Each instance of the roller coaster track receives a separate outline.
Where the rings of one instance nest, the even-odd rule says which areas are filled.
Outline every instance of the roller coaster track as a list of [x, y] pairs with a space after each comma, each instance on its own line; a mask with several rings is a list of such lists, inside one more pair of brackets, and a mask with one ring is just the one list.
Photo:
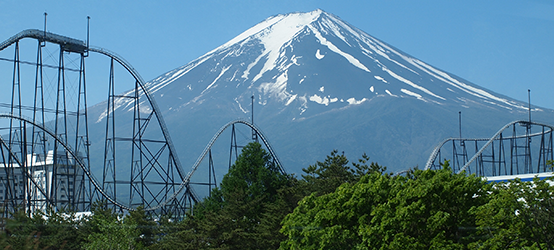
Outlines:
[[137, 71], [124, 59], [120, 56], [115, 53], [103, 48], [95, 47], [91, 47], [87, 50], [94, 52], [102, 54], [114, 59], [122, 65], [138, 82], [145, 95], [155, 111], [154, 113], [159, 122], [163, 136], [166, 138], [170, 152], [173, 152], [173, 156], [175, 159], [175, 163], [177, 167], [178, 172], [181, 178], [183, 178], [183, 171], [181, 163], [178, 158], [176, 151], [170, 136], [166, 125], [164, 120], [159, 110], [157, 103], [150, 93], [147, 87], [146, 88], [146, 83]]
[[[142, 136], [142, 131], [150, 122], [152, 114], [158, 122], [159, 128], [165, 140], [158, 140], [142, 138], [136, 139], [134, 133], [132, 138], [115, 137], [115, 125], [113, 125], [112, 140], [115, 146], [115, 139], [120, 140], [132, 141], [139, 148], [147, 146], [143, 142], [166, 143], [158, 149], [151, 152], [148, 148], [146, 152], [139, 152], [140, 157], [151, 157], [146, 160], [152, 169], [161, 164], [152, 161], [158, 161], [159, 155], [162, 150], [167, 146], [169, 153], [169, 165], [174, 164], [178, 178], [172, 179], [162, 179], [159, 181], [165, 181], [165, 187], [159, 188], [164, 191], [149, 191], [152, 200], [144, 201], [146, 193], [139, 195], [143, 200], [145, 210], [155, 213], [162, 211], [167, 211], [167, 207], [175, 206], [184, 195], [192, 196], [191, 199], [195, 201], [199, 200], [191, 186], [191, 179], [198, 168], [204, 159], [211, 151], [212, 147], [224, 131], [233, 125], [233, 132], [235, 124], [241, 124], [245, 125], [254, 131], [267, 149], [277, 167], [281, 173], [286, 175], [286, 172], [266, 137], [261, 130], [248, 121], [240, 119], [230, 122], [219, 129], [207, 145], [192, 167], [190, 171], [186, 174], [179, 159], [165, 122], [162, 116], [158, 105], [148, 89], [147, 84], [137, 71], [122, 57], [113, 52], [103, 48], [97, 47], [90, 47], [83, 41], [35, 29], [29, 29], [18, 33], [0, 44], [0, 52], [14, 44], [16, 44], [15, 48], [16, 54], [13, 60], [7, 59], [2, 60], [14, 62], [14, 78], [12, 92], [12, 96], [22, 93], [15, 88], [21, 88], [19, 76], [15, 76], [19, 74], [19, 63], [24, 63], [36, 67], [37, 76], [35, 84], [39, 81], [39, 71], [44, 66], [58, 71], [58, 91], [60, 91], [59, 87], [60, 81], [64, 76], [63, 70], [66, 70], [82, 74], [83, 82], [78, 84], [84, 84], [84, 57], [89, 57], [89, 52], [93, 52], [108, 57], [112, 60], [112, 69], [114, 61], [120, 64], [132, 77], [136, 82], [135, 93], [139, 87], [141, 91], [140, 95], [145, 97], [152, 110], [145, 123], [141, 123], [139, 118], [139, 128], [138, 137]], [[12, 120], [19, 121], [20, 125], [13, 128], [15, 130], [25, 131], [25, 124], [32, 124], [33, 130], [37, 129], [49, 135], [55, 141], [55, 145], [60, 145], [75, 162], [83, 172], [94, 187], [94, 192], [98, 192], [101, 197], [96, 197], [106, 200], [115, 207], [125, 210], [134, 210], [133, 200], [127, 205], [121, 202], [118, 199], [115, 193], [115, 186], [119, 184], [115, 178], [115, 174], [109, 185], [112, 185], [113, 198], [104, 188], [105, 178], [101, 182], [97, 180], [90, 170], [88, 158], [88, 148], [86, 148], [87, 162], [85, 162], [78, 156], [83, 152], [76, 148], [72, 148], [67, 141], [68, 137], [67, 130], [64, 135], [52, 131], [45, 126], [46, 121], [36, 122], [33, 113], [33, 119], [26, 118], [22, 115], [22, 111], [29, 112], [46, 112], [56, 113], [56, 121], [60, 111], [56, 105], [56, 109], [43, 106], [37, 106], [36, 93], [34, 106], [21, 104], [21, 98], [17, 104], [12, 97], [12, 103], [3, 105], [4, 108], [11, 108], [11, 113], [7, 114], [1, 114], [0, 118]], [[39, 49], [36, 63], [19, 60], [19, 41], [25, 38], [29, 38], [39, 40]], [[41, 47], [46, 46], [46, 42], [56, 44], [60, 46], [60, 66], [42, 65]], [[76, 53], [81, 56], [82, 66], [80, 70], [65, 68], [63, 64], [63, 57], [62, 52], [67, 52]], [[10, 159], [14, 160], [18, 166], [27, 167], [24, 158], [18, 159], [15, 153], [11, 151], [13, 146], [11, 141], [12, 125], [10, 125], [10, 141], [6, 142], [0, 137], [0, 145], [8, 150]], [[46, 198], [43, 200], [56, 206], [46, 192], [39, 187], [34, 179], [27, 173], [25, 173], [30, 182], [32, 182]], [[77, 116], [77, 127], [79, 127], [79, 119], [80, 111], [65, 110], [65, 96], [63, 100], [63, 120], [66, 114]], [[147, 172], [166, 173], [171, 170], [159, 169], [154, 169]], [[21, 152], [25, 152], [28, 145], [16, 141], [15, 143], [20, 143]], [[108, 142], [108, 126], [106, 129], [106, 142], [104, 151], [107, 152]], [[115, 156], [112, 158], [112, 167], [115, 172]], [[122, 97], [131, 97], [129, 96], [116, 96], [114, 92], [112, 99]], [[131, 173], [131, 189], [133, 189], [133, 177]], [[107, 112], [109, 117], [110, 109], [110, 105], [108, 104]], [[88, 124], [85, 135], [88, 139]], [[14, 110], [18, 110], [20, 114], [15, 114]], [[140, 185], [148, 185], [146, 181]], [[85, 111], [85, 121], [88, 121]], [[59, 154], [55, 149], [53, 154]], [[63, 90], [65, 95], [65, 81]], [[116, 151], [112, 147], [113, 155]], [[104, 165], [104, 172], [106, 172], [106, 165]], [[93, 192], [92, 190], [88, 190], [89, 194]], [[160, 192], [165, 192], [165, 194], [160, 195]], [[79, 147], [76, 141], [75, 147]], [[85, 95], [85, 106], [86, 104], [86, 93]], [[60, 98], [59, 93], [56, 98]], [[137, 96], [133, 98], [139, 100]], [[30, 154], [35, 154], [32, 150]], [[170, 193], [171, 190], [175, 190], [174, 192]], [[94, 202], [90, 199], [89, 203]], [[106, 158], [103, 163], [106, 164]], [[40, 80], [42, 82], [42, 74]]]
[[69, 52], [84, 53], [87, 49], [86, 43], [80, 40], [67, 37], [48, 32], [35, 29], [29, 29], [20, 32], [0, 44], [0, 51], [1, 51], [13, 44], [24, 38], [31, 38], [36, 39], [43, 42], [49, 42], [61, 45], [64, 50]]
[[211, 149], [214, 144], [224, 131], [233, 125], [238, 124], [243, 124], [249, 127], [255, 131], [264, 144], [268, 150], [273, 159], [275, 160], [280, 172], [284, 175], [287, 175], [285, 170], [279, 160], [278, 156], [272, 148], [269, 142], [266, 137], [261, 130], [251, 123], [245, 120], [241, 119], [237, 119], [228, 123], [219, 129], [206, 146], [201, 154], [197, 159], [193, 166], [191, 171], [187, 175], [179, 187], [177, 192], [171, 196], [168, 200], [156, 207], [150, 208], [150, 210], [155, 210], [160, 208], [164, 206], [168, 203], [173, 200], [189, 185], [191, 178], [198, 168]]
[[[425, 169], [432, 169], [440, 153], [443, 146], [450, 144], [448, 143], [458, 141], [462, 145], [467, 142], [486, 142], [479, 149], [457, 172], [459, 173], [468, 170], [471, 164], [475, 163], [484, 153], [488, 149], [496, 142], [500, 142], [504, 140], [509, 140], [526, 139], [529, 143], [533, 137], [542, 136], [553, 133], [554, 127], [550, 125], [542, 123], [519, 120], [513, 121], [507, 124], [500, 129], [490, 138], [450, 138], [446, 139], [437, 145], [432, 152], [425, 166]], [[523, 135], [515, 135], [507, 137], [502, 137], [503, 133], [509, 128], [517, 125], [527, 128], [530, 131], [531, 126], [535, 125], [543, 128], [541, 132], [530, 133]], [[552, 148], [551, 147], [547, 149], [541, 148], [538, 152], [550, 151], [550, 160], [552, 160]], [[547, 131], [543, 129], [547, 127]], [[550, 140], [550, 144], [552, 144], [552, 140]]]

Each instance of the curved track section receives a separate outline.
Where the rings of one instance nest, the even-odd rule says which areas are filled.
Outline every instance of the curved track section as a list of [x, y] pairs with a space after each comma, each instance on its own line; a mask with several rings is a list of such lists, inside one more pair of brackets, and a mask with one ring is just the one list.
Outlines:
[[425, 169], [435, 169], [440, 168], [441, 162], [441, 157], [450, 161], [451, 168], [458, 173], [464, 171], [482, 176], [491, 176], [524, 174], [539, 173], [547, 171], [548, 167], [548, 162], [553, 160], [553, 136], [554, 126], [546, 124], [519, 120], [508, 123], [500, 129], [490, 138], [448, 138], [435, 147], [430, 156], [426, 164]]
[[219, 139], [223, 132], [233, 125], [238, 124], [243, 124], [254, 130], [262, 141], [264, 145], [268, 150], [279, 169], [282, 174], [286, 175], [286, 172], [278, 157], [276, 153], [271, 146], [267, 138], [260, 129], [253, 124], [246, 120], [241, 119], [237, 119], [228, 123], [219, 129], [212, 138], [206, 146], [201, 154], [193, 165], [191, 171], [187, 175], [176, 192], [171, 196], [168, 200], [156, 207], [150, 208], [150, 210], [156, 210], [161, 208], [165, 206], [170, 202], [176, 199], [186, 188], [190, 187], [191, 178], [197, 170], [212, 148], [217, 140]]
[[103, 48], [95, 47], [91, 47], [88, 49], [90, 52], [94, 52], [105, 55], [115, 60], [123, 66], [135, 79], [138, 83], [141, 89], [155, 112], [154, 113], [158, 121], [161, 128], [163, 135], [167, 141], [169, 149], [172, 153], [177, 169], [181, 177], [183, 177], [182, 171], [182, 166], [179, 160], [173, 143], [170, 136], [166, 125], [156, 101], [149, 92], [148, 88], [146, 87], [146, 83], [137, 71], [124, 59], [120, 56], [115, 53]]
[[[11, 114], [0, 114], [0, 119], [11, 119], [21, 121], [24, 123], [23, 127], [26, 127], [25, 123], [30, 125], [49, 135], [50, 138], [61, 146], [65, 154], [67, 159], [71, 159], [75, 166], [79, 167], [78, 172], [81, 172], [86, 175], [90, 182], [94, 187], [95, 191], [100, 193], [104, 199], [117, 206], [123, 209], [132, 210], [132, 209], [114, 200], [102, 190], [100, 183], [96, 180], [82, 161], [80, 156], [68, 145], [51, 131], [39, 124], [34, 123], [30, 119], [16, 116]], [[29, 170], [34, 167], [31, 163], [35, 161], [29, 161], [28, 156], [24, 155], [19, 156], [13, 152], [18, 150], [13, 149], [1, 136], [0, 138], [0, 143], [2, 144], [2, 148], [6, 148], [11, 160], [7, 160], [3, 156], [4, 170], [7, 171], [7, 162], [14, 161], [17, 166], [21, 166], [27, 171], [23, 171], [28, 182], [32, 183], [32, 187], [29, 188], [30, 190], [35, 189], [39, 192], [45, 205], [44, 209], [51, 207], [59, 207], [56, 203], [58, 197], [51, 197], [52, 194], [57, 196], [57, 193], [49, 190], [53, 185], [40, 185], [40, 178], [37, 179]], [[20, 205], [27, 205], [26, 209], [33, 211], [33, 208], [26, 204], [22, 203], [10, 208], [9, 211], [13, 211]], [[93, 193], [89, 193], [87, 199], [82, 202], [90, 204]], [[22, 147], [29, 147], [29, 145], [19, 145]], [[48, 171], [55, 171], [55, 169], [47, 170]], [[70, 206], [69, 209], [76, 209]], [[32, 195], [27, 194], [27, 198]], [[44, 166], [40, 166], [44, 169]]]

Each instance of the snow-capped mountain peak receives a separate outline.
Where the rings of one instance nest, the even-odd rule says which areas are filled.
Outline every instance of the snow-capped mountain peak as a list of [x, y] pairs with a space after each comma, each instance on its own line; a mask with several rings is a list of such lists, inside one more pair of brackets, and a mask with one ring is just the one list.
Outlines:
[[[284, 164], [299, 169], [322, 159], [331, 149], [340, 149], [358, 158], [364, 151], [378, 162], [393, 168], [404, 168], [424, 163], [429, 152], [439, 141], [459, 134], [458, 113], [464, 111], [464, 133], [480, 136], [490, 136], [501, 126], [510, 121], [527, 117], [527, 104], [495, 93], [421, 61], [374, 37], [333, 15], [320, 10], [305, 13], [295, 13], [273, 16], [252, 27], [231, 40], [187, 64], [162, 75], [147, 84], [166, 120], [177, 147], [186, 155], [180, 159], [196, 159], [195, 149], [201, 148], [222, 125], [234, 119], [250, 117], [252, 96], [255, 97], [256, 124], [261, 127], [280, 153], [285, 156]], [[133, 112], [132, 98], [119, 98], [114, 107], [121, 112]], [[534, 108], [534, 117], [551, 116], [551, 111]], [[108, 116], [107, 110], [100, 110], [95, 118], [99, 121]]]
[[[378, 97], [411, 98], [438, 104], [452, 104], [464, 107], [479, 105], [499, 107], [510, 110], [524, 110], [528, 107], [524, 104], [498, 95], [431, 66], [402, 52], [354, 27], [335, 16], [319, 9], [311, 12], [284, 14], [271, 17], [252, 27], [231, 40], [188, 64], [165, 74], [150, 82], [149, 85], [153, 93], [173, 96], [183, 101], [177, 107], [175, 103], [170, 104], [173, 111], [186, 107], [194, 108], [214, 93], [223, 91], [241, 112], [249, 112], [241, 106], [247, 106], [251, 95], [255, 95], [258, 104], [278, 103], [282, 108], [294, 108], [296, 114], [293, 118], [324, 111], [321, 107], [335, 109], [360, 104]], [[308, 112], [312, 107], [320, 107], [318, 111]], [[325, 86], [325, 93], [317, 91]]]
[[217, 51], [222, 50], [238, 43], [242, 43], [248, 39], [260, 39], [262, 44], [274, 45], [268, 47], [274, 47], [280, 44], [278, 41], [269, 41], [273, 38], [277, 37], [279, 41], [286, 40], [290, 40], [298, 30], [313, 22], [318, 19], [321, 14], [325, 12], [319, 9], [314, 11], [306, 13], [295, 13], [284, 15], [279, 15], [268, 18], [237, 36], [219, 47], [207, 53], [206, 56]]

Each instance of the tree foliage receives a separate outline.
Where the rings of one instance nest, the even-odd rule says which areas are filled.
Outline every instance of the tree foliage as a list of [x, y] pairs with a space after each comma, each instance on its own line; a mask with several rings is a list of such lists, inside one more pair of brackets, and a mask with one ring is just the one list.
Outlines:
[[8, 249], [74, 249], [79, 248], [79, 243], [83, 241], [85, 235], [78, 231], [80, 220], [75, 213], [68, 211], [60, 211], [56, 212], [50, 209], [44, 212], [37, 210], [29, 217], [22, 209], [13, 213], [11, 218], [7, 221], [4, 234], [4, 239], [1, 244]]
[[123, 217], [116, 213], [111, 209], [106, 207], [104, 203], [100, 202], [94, 204], [92, 208], [92, 215], [86, 220], [81, 228], [87, 235], [86, 239], [82, 244], [82, 249], [142, 249], [146, 246], [152, 244], [154, 223], [146, 214], [144, 210], [140, 207]]
[[364, 175], [375, 172], [380, 173], [384, 173], [387, 169], [375, 163], [368, 164], [369, 158], [365, 153], [357, 163], [353, 163], [352, 166], [347, 165], [349, 162], [343, 154], [338, 154], [338, 150], [333, 150], [329, 156], [322, 162], [318, 161], [313, 165], [302, 169], [304, 173], [301, 188], [305, 195], [308, 195], [314, 192], [318, 195], [322, 195], [334, 192], [336, 188], [345, 183], [355, 183]]
[[335, 192], [318, 197], [314, 193], [302, 200], [294, 211], [285, 218], [281, 232], [287, 235], [287, 239], [281, 245], [282, 249], [395, 249], [404, 248], [423, 249], [466, 248], [471, 239], [470, 232], [474, 222], [472, 211], [487, 202], [486, 192], [490, 188], [482, 179], [464, 174], [453, 174], [447, 165], [442, 170], [434, 171], [417, 170], [405, 176], [393, 177], [389, 174], [374, 172], [361, 178], [359, 182], [342, 184]]
[[269, 249], [278, 247], [280, 239], [275, 237], [279, 232], [281, 219], [295, 207], [295, 201], [291, 202], [289, 196], [291, 192], [290, 185], [290, 177], [281, 174], [268, 152], [263, 149], [259, 143], [255, 142], [245, 146], [236, 161], [222, 180], [220, 187], [214, 189], [209, 197], [195, 207], [195, 212], [178, 225], [181, 230], [158, 244], [159, 248], [168, 248], [172, 245], [178, 245], [186, 249], [218, 248], [223, 249]]
[[0, 236], [0, 248], [7, 249], [277, 249], [547, 249], [554, 249], [554, 188], [551, 179], [526, 182], [519, 180], [490, 184], [483, 179], [466, 173], [453, 174], [447, 161], [441, 170], [412, 170], [402, 177], [385, 173], [386, 168], [374, 163], [364, 154], [359, 161], [351, 163], [335, 150], [324, 160], [308, 167], [300, 179], [282, 174], [269, 155], [258, 143], [251, 143], [245, 147], [235, 163], [224, 177], [220, 186], [194, 208], [194, 212], [178, 222], [166, 217], [153, 219], [140, 207], [125, 214], [116, 213], [101, 202], [95, 203], [89, 216], [81, 217], [69, 211], [37, 211], [30, 216], [23, 211], [17, 211], [8, 219]]
[[492, 249], [522, 249], [528, 247], [536, 249], [554, 249], [554, 187], [548, 182], [553, 180], [541, 180], [536, 178], [531, 182], [525, 182], [518, 179], [505, 183], [496, 183], [490, 196], [490, 201], [477, 209], [477, 225], [479, 226], [481, 237], [473, 246], [478, 247]]

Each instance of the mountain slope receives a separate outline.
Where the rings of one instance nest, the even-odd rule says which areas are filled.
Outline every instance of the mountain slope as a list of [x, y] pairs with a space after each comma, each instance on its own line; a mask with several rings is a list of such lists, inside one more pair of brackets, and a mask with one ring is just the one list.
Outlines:
[[[186, 65], [170, 71], [149, 82], [148, 86], [159, 104], [174, 140], [184, 166], [190, 166], [219, 127], [236, 118], [250, 118], [252, 95], [255, 101], [255, 124], [263, 130], [281, 157], [286, 168], [293, 172], [321, 160], [333, 149], [344, 151], [351, 160], [358, 159], [364, 151], [374, 160], [395, 171], [423, 164], [434, 146], [444, 138], [458, 136], [458, 112], [462, 110], [464, 117], [464, 134], [473, 137], [488, 137], [508, 121], [527, 118], [527, 104], [497, 94], [427, 64], [375, 38], [321, 9], [306, 13], [293, 13], [271, 17], [249, 29], [228, 42]], [[534, 108], [535, 116], [547, 119], [553, 111]]]

